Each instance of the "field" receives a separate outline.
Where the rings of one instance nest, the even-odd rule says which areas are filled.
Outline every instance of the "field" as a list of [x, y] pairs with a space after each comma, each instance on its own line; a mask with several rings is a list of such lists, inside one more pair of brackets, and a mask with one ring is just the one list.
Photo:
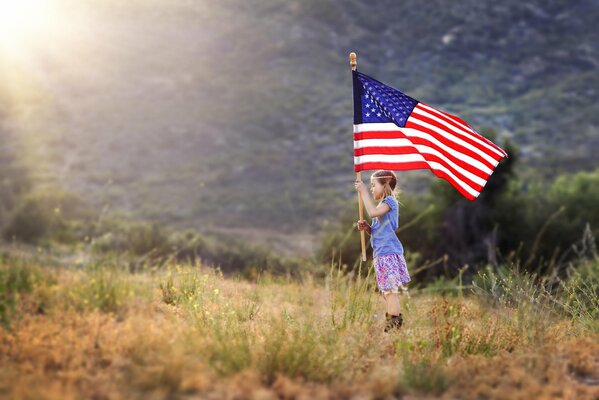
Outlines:
[[599, 395], [599, 351], [596, 280], [581, 279], [597, 272], [597, 260], [584, 263], [558, 290], [548, 291], [550, 280], [540, 280], [515, 268], [481, 271], [472, 285], [462, 286], [459, 280], [438, 282], [427, 287], [414, 287], [400, 297], [406, 324], [399, 331], [383, 333], [384, 301], [375, 290], [372, 272], [346, 273], [334, 263], [321, 278], [309, 273], [299, 280], [260, 274], [253, 282], [226, 275], [208, 265], [170, 263], [165, 266], [127, 267], [115, 257], [69, 266], [47, 265], [42, 256], [35, 258], [3, 257], [0, 267], [0, 309], [4, 325], [0, 330], [0, 397], [15, 399], [186, 399], [371, 398], [524, 399], [541, 398], [596, 399]]

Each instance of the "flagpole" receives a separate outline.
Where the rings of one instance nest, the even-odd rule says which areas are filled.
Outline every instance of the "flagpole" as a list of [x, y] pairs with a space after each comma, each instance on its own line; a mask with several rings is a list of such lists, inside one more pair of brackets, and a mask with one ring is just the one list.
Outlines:
[[[365, 235], [365, 231], [363, 229], [360, 233], [361, 239], [362, 261], [367, 261], [366, 254]], [[349, 54], [351, 70], [354, 71], [357, 69], [357, 56], [355, 52], [352, 52]], [[363, 206], [362, 197], [360, 192], [358, 192], [359, 215], [359, 219], [362, 220], [364, 219], [363, 212]], [[356, 180], [361, 181], [361, 172], [356, 172]]]

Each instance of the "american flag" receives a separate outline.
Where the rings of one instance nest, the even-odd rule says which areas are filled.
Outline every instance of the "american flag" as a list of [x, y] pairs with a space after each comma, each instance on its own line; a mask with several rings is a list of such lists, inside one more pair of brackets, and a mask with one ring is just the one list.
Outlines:
[[506, 152], [489, 140], [476, 132], [460, 118], [427, 105], [358, 71], [353, 71], [354, 113], [354, 160], [355, 172], [380, 169], [399, 170], [430, 169], [435, 175], [448, 181], [465, 197], [472, 201], [477, 198], [500, 160], [507, 156]]

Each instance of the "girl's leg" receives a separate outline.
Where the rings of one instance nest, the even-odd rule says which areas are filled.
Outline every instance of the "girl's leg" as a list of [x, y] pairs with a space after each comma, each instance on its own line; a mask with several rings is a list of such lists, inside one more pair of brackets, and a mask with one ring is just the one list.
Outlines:
[[387, 312], [388, 314], [397, 316], [401, 313], [401, 309], [399, 299], [398, 293], [393, 293], [390, 291], [385, 291], [383, 293], [386, 303]]

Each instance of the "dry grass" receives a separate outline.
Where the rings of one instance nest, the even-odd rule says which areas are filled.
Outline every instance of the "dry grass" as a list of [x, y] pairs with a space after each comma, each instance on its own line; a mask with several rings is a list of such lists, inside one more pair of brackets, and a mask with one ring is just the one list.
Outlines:
[[[384, 302], [374, 291], [372, 278], [353, 280], [332, 267], [326, 282], [293, 282], [266, 278], [254, 283], [225, 278], [219, 272], [201, 265], [171, 265], [168, 269], [134, 274], [106, 265], [80, 270], [67, 268], [49, 269], [30, 263], [3, 261], [2, 271], [18, 271], [22, 283], [6, 295], [14, 300], [8, 324], [0, 330], [0, 397], [15, 399], [62, 399], [263, 398], [436, 398], [509, 399], [552, 398], [593, 399], [599, 397], [599, 344], [597, 333], [560, 314], [538, 314], [539, 309], [529, 309], [530, 304], [491, 305], [479, 295], [447, 296], [417, 292], [402, 300], [405, 325], [401, 331], [390, 334], [383, 333]], [[525, 323], [535, 327], [528, 335], [521, 334]]]

